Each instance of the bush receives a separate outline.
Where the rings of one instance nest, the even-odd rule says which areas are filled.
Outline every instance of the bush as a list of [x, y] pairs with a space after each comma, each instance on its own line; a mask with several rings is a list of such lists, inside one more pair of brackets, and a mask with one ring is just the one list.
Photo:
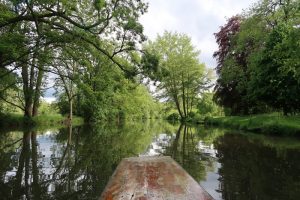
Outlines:
[[210, 125], [223, 126], [235, 129], [243, 130], [261, 133], [265, 134], [280, 135], [300, 135], [300, 119], [298, 116], [286, 117], [280, 117], [273, 113], [265, 114], [249, 116], [245, 116], [217, 117], [218, 118], [206, 117], [205, 120], [205, 124]]
[[167, 118], [167, 120], [174, 121], [178, 121], [180, 118], [179, 114], [177, 113], [174, 113], [170, 114]]
[[192, 120], [192, 122], [197, 123], [202, 123], [204, 119], [204, 117], [200, 114], [198, 113], [194, 113]]

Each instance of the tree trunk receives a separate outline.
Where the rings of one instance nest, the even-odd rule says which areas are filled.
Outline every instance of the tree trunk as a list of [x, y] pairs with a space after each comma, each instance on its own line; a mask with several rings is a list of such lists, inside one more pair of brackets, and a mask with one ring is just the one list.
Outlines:
[[31, 132], [27, 132], [29, 133], [26, 133], [26, 142], [23, 147], [26, 153], [25, 162], [25, 172], [24, 177], [25, 189], [25, 193], [26, 199], [30, 199], [30, 146], [31, 136]]
[[41, 199], [41, 188], [39, 182], [39, 176], [38, 159], [38, 153], [37, 144], [38, 146], [37, 137], [37, 133], [34, 131], [32, 131], [31, 133], [31, 137], [32, 155], [32, 192], [35, 198], [40, 199]]
[[29, 78], [28, 69], [28, 65], [24, 64], [23, 63], [22, 69], [21, 76], [22, 74], [23, 85], [23, 89], [25, 105], [24, 112], [24, 116], [29, 117], [33, 116], [32, 115], [32, 92], [30, 87]]
[[72, 144], [72, 124], [71, 122], [68, 126], [68, 144]]
[[13, 186], [12, 195], [13, 199], [20, 199], [22, 194], [22, 184], [24, 172], [24, 167], [26, 156], [28, 156], [27, 151], [27, 147], [26, 145], [28, 136], [28, 132], [24, 132], [23, 135], [22, 143], [22, 147], [18, 162], [18, 167], [16, 172], [16, 176], [15, 177]]
[[69, 123], [72, 124], [73, 112], [73, 98], [72, 96], [69, 100], [69, 110], [70, 108], [69, 115]]
[[174, 95], [174, 98], [175, 104], [181, 118], [182, 120], [183, 118], [184, 117], [180, 107], [180, 104], [176, 95]]
[[182, 100], [183, 106], [184, 118], [186, 118], [187, 117], [186, 104], [185, 87], [183, 80], [183, 74], [182, 76]]
[[185, 124], [184, 126], [183, 140], [182, 143], [182, 163], [183, 167], [185, 163], [185, 158], [186, 158], [185, 154], [186, 146], [186, 139], [187, 131], [187, 127]]
[[34, 98], [33, 103], [33, 107], [32, 116], [37, 116], [38, 114], [38, 110], [40, 103], [41, 89], [42, 81], [44, 73], [43, 69], [39, 69], [36, 83], [35, 90]]
[[173, 143], [172, 150], [173, 150], [172, 154], [172, 158], [173, 158], [175, 159], [177, 155], [178, 148], [178, 144], [180, 139], [181, 132], [183, 127], [183, 124], [181, 123], [178, 130], [177, 131], [175, 139]]
[[28, 102], [29, 101], [25, 99], [25, 107], [24, 116], [27, 117], [31, 118], [32, 116], [32, 103]]

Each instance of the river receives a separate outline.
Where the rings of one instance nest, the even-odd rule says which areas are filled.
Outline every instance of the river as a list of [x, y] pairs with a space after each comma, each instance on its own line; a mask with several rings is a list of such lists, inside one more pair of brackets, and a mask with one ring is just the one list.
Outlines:
[[104, 124], [61, 129], [12, 131], [0, 131], [0, 199], [98, 199], [113, 172], [122, 158], [136, 156], [143, 156], [166, 155], [173, 158], [201, 185], [217, 200], [227, 199], [234, 200], [246, 200], [250, 199], [265, 200], [300, 200], [300, 140], [296, 138], [274, 137], [214, 128], [194, 127], [182, 125], [172, 125], [166, 122], [147, 121], [143, 122], [128, 123], [121, 126]]

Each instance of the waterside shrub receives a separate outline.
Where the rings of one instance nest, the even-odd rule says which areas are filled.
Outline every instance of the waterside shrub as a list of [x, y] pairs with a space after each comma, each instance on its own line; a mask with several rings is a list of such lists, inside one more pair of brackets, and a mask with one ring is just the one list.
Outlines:
[[277, 135], [287, 135], [300, 136], [300, 116], [281, 116], [274, 114], [262, 114], [264, 115], [241, 116], [217, 117], [206, 117], [204, 121], [206, 125], [219, 126], [231, 128], [241, 130], [250, 131], [258, 133]]

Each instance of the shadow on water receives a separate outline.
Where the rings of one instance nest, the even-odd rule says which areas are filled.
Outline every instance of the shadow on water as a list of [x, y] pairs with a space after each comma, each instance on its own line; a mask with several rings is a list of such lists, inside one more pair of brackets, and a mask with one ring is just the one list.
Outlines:
[[21, 132], [8, 132], [0, 134], [0, 199], [98, 199], [112, 174], [122, 158], [136, 156], [168, 155], [172, 157], [216, 199], [299, 199], [300, 193], [300, 141], [293, 138], [276, 138], [251, 134], [236, 133], [219, 129], [208, 129], [201, 126], [197, 127], [182, 125], [173, 125], [163, 122], [146, 121], [139, 123], [128, 123], [121, 126], [104, 124], [93, 126], [71, 127], [64, 129], [47, 131], [29, 130]]
[[214, 142], [218, 153], [218, 161], [222, 166], [218, 171], [220, 178], [220, 189], [222, 192], [223, 199], [280, 199], [284, 200], [293, 199], [295, 200], [300, 198], [300, 149], [290, 149], [277, 148], [273, 145], [266, 145], [265, 141], [260, 140], [260, 138], [253, 139], [244, 135], [234, 134], [226, 134]]

